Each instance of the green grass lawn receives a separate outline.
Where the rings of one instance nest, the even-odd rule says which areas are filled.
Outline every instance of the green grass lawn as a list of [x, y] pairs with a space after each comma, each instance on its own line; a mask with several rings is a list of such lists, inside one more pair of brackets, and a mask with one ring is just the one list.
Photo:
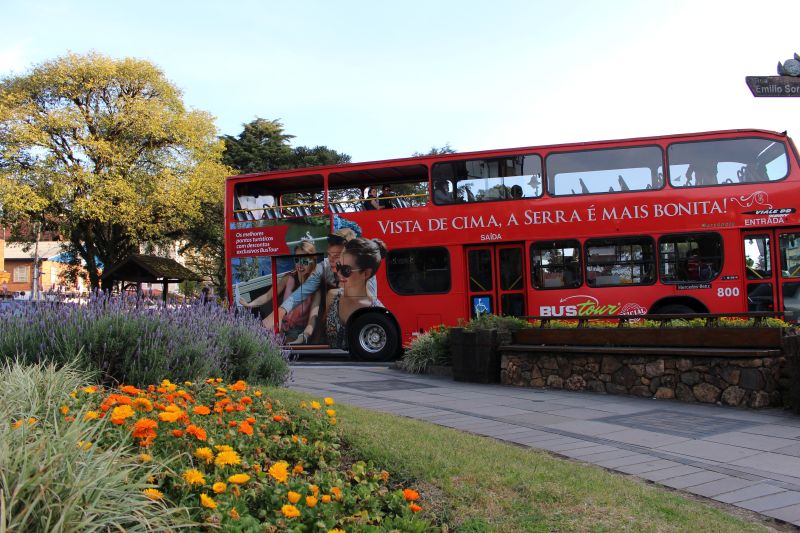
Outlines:
[[[628, 476], [611, 473], [601, 468], [554, 457], [546, 453], [511, 445], [427, 423], [345, 405], [337, 404], [338, 418], [350, 455], [370, 461], [391, 472], [395, 481], [410, 481], [424, 497], [421, 504], [451, 531], [470, 532], [524, 532], [580, 531], [603, 532], [630, 531], [683, 532], [745, 532], [774, 530], [767, 525], [731, 515], [717, 508]], [[271, 389], [270, 394], [292, 405], [310, 396], [285, 389]]]

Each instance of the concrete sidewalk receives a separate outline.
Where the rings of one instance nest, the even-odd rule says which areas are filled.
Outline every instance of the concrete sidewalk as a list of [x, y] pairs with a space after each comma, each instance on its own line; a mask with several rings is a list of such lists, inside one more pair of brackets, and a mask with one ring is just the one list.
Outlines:
[[339, 402], [427, 421], [440, 425], [548, 451], [747, 509], [800, 526], [800, 417], [778, 410], [753, 411], [717, 406], [579, 392], [530, 389], [504, 386], [460, 383], [448, 378], [411, 375], [381, 366], [300, 364], [293, 365], [293, 378], [288, 387], [320, 396], [332, 396]]

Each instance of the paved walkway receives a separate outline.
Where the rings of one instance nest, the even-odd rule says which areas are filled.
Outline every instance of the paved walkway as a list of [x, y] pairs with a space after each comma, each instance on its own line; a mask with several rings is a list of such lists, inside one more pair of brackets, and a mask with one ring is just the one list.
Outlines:
[[301, 363], [294, 366], [291, 388], [322, 396], [332, 396], [339, 402], [427, 421], [440, 425], [548, 451], [747, 509], [800, 526], [800, 417], [777, 410], [754, 411], [708, 405], [587, 393], [462, 383], [446, 378], [412, 375], [380, 366], [319, 365]]

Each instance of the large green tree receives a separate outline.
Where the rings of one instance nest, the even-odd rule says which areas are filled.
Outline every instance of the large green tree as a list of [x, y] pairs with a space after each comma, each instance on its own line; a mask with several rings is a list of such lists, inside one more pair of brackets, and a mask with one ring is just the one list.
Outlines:
[[76, 259], [81, 258], [94, 288], [99, 286], [100, 265], [110, 265], [137, 251], [142, 243], [159, 243], [182, 238], [190, 228], [201, 226], [211, 206], [222, 205], [224, 175], [231, 172], [221, 163], [223, 144], [217, 137], [212, 117], [204, 112], [185, 108], [180, 91], [150, 62], [133, 58], [115, 59], [94, 53], [85, 55], [72, 54], [37, 65], [23, 75], [8, 77], [0, 81], [0, 200], [3, 221], [14, 226], [37, 221], [55, 224], [67, 240]]

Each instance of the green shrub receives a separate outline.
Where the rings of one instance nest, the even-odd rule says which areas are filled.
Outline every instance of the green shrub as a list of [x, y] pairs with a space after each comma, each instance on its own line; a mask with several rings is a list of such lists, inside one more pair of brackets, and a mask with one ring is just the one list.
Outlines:
[[450, 365], [449, 340], [449, 329], [444, 326], [437, 326], [418, 336], [413, 340], [405, 351], [403, 358], [399, 361], [398, 365], [404, 370], [413, 373], [425, 373], [431, 366], [438, 365]]
[[234, 380], [243, 379], [277, 385], [283, 383], [289, 374], [286, 358], [274, 336], [249, 314], [239, 316], [216, 305], [191, 305], [176, 307], [145, 307], [141, 301], [113, 300], [98, 298], [84, 306], [47, 303], [26, 306], [0, 316], [4, 326], [0, 329], [0, 360], [17, 358], [26, 363], [49, 361], [61, 364], [75, 360], [81, 369], [100, 371], [104, 380], [138, 385], [158, 382], [165, 378], [181, 382], [214, 375]]
[[192, 526], [185, 509], [171, 509], [146, 497], [143, 492], [152, 469], [137, 462], [134, 452], [127, 446], [120, 445], [103, 449], [93, 445], [108, 425], [85, 422], [82, 411], [66, 417], [60, 410], [71, 392], [88, 383], [90, 375], [76, 370], [69, 365], [58, 369], [53, 365], [37, 365], [25, 367], [15, 362], [0, 368], [0, 531], [150, 531]]

